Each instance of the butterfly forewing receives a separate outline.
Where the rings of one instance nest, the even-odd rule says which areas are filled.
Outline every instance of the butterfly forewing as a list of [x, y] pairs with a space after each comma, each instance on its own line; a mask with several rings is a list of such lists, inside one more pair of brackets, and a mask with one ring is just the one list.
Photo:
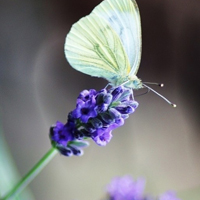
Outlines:
[[114, 30], [120, 38], [121, 41], [128, 56], [131, 68], [131, 70], [130, 74], [136, 74], [138, 70], [140, 62], [141, 56], [141, 27], [139, 10], [137, 5], [135, 1], [127, 0], [105, 0], [100, 4], [96, 7], [94, 8], [93, 13], [104, 18], [110, 25]]
[[121, 40], [117, 34], [105, 19], [101, 17], [91, 13], [91, 14], [81, 19], [76, 23], [72, 27], [69, 33], [66, 38], [65, 47], [65, 54], [67, 59], [72, 66], [75, 69], [89, 75], [104, 78], [115, 85], [117, 81], [118, 82], [123, 82], [123, 78], [130, 72], [130, 66], [129, 62], [128, 57], [123, 47]]

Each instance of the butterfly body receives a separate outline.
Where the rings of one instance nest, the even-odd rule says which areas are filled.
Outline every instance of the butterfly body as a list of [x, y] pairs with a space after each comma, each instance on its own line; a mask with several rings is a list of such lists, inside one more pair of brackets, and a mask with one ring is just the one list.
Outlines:
[[124, 84], [124, 86], [136, 89], [142, 88], [142, 81], [136, 76], [137, 70], [138, 72], [141, 56], [141, 27], [139, 10], [135, 1], [136, 0], [104, 0], [97, 6], [94, 9], [88, 16], [82, 18], [76, 23], [72, 27], [66, 38], [65, 47], [65, 54], [68, 61], [74, 69], [89, 75], [103, 78], [109, 81], [112, 85], [116, 86]]

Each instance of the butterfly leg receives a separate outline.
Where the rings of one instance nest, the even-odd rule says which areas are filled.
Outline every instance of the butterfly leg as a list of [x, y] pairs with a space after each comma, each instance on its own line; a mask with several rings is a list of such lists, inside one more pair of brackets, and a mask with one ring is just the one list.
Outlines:
[[105, 89], [109, 86], [114, 86], [110, 83], [109, 83], [105, 86], [104, 90]]
[[132, 100], [134, 100], [133, 88], [131, 91]]

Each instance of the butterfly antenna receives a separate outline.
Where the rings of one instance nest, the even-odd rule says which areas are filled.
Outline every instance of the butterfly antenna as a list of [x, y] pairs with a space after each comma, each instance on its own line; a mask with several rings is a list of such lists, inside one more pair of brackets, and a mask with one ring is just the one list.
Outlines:
[[164, 84], [163, 83], [159, 83], [149, 82], [143, 82], [144, 84], [155, 85], [159, 86], [160, 87], [164, 87]]
[[[142, 84], [142, 85], [156, 94], [168, 103], [173, 107], [176, 107], [176, 104], [174, 104], [171, 102], [166, 98], [154, 90], [150, 87], [143, 83]], [[164, 86], [164, 84], [160, 84], [163, 86], [160, 86], [158, 83], [158, 86], [162, 87]], [[147, 83], [147, 82], [146, 81], [146, 83]], [[151, 84], [151, 83], [150, 82], [150, 84]], [[153, 82], [153, 84], [154, 84], [154, 83]]]

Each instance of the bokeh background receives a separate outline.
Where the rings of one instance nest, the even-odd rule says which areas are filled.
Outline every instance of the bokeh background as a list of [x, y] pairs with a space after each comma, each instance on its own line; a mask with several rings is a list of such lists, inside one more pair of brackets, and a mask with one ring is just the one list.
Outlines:
[[[153, 88], [177, 104], [177, 109], [173, 108], [153, 93], [136, 98], [140, 105], [136, 112], [126, 121], [126, 125], [114, 131], [112, 141], [105, 147], [99, 147], [91, 141], [89, 146], [85, 151], [84, 156], [67, 158], [58, 154], [29, 186], [36, 199], [52, 200], [56, 199], [91, 200], [103, 198], [106, 184], [115, 176], [130, 174], [135, 178], [143, 176], [147, 179], [146, 192], [157, 195], [169, 189], [176, 190], [184, 200], [192, 197], [182, 195], [196, 188], [200, 190], [200, 137], [199, 128], [200, 108], [199, 104], [200, 100], [200, 81], [199, 77], [200, 67], [200, 1], [180, 0], [138, 0], [142, 22], [142, 31], [143, 47], [141, 64], [138, 75], [143, 81], [164, 82], [165, 88]], [[75, 100], [81, 90], [93, 88], [99, 90], [108, 83], [103, 79], [93, 78], [76, 71], [69, 66], [64, 55], [64, 46], [65, 36], [69, 31], [72, 24], [82, 17], [90, 13], [93, 8], [102, 1], [98, 0], [75, 0], [71, 1], [51, 0], [47, 1], [31, 0], [0, 0], [0, 105], [2, 126], [5, 138], [20, 174], [23, 175], [51, 148], [48, 136], [49, 127], [58, 120], [65, 122], [68, 114], [75, 106]], [[195, 200], [199, 200], [200, 196], [196, 195]]]

